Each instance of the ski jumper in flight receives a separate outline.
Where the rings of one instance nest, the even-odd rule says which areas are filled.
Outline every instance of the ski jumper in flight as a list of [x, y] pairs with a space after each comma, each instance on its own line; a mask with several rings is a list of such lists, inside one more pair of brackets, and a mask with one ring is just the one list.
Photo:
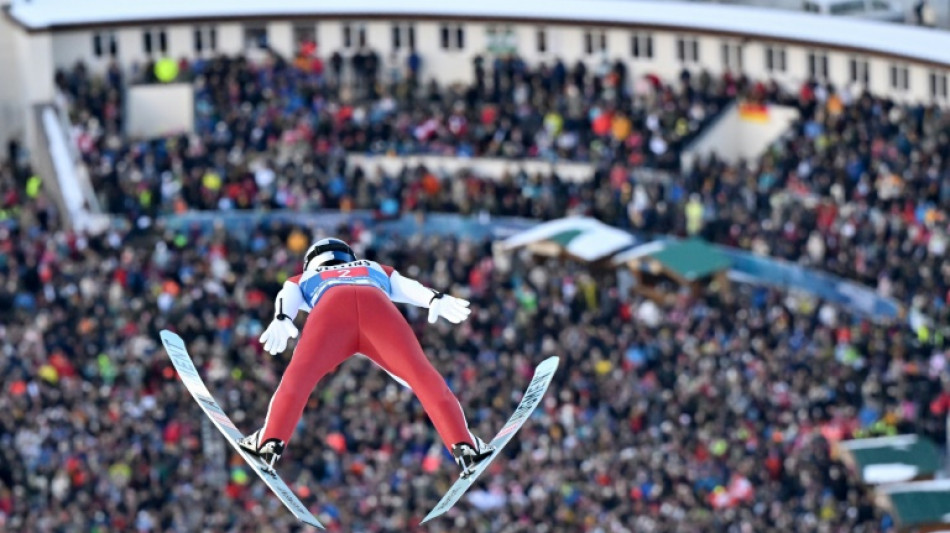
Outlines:
[[435, 323], [440, 316], [457, 325], [469, 316], [468, 302], [425, 287], [417, 281], [404, 277], [391, 267], [366, 260], [358, 260], [350, 247], [339, 239], [322, 239], [309, 248], [305, 256], [302, 273], [287, 280], [275, 298], [275, 317], [260, 338], [265, 350], [274, 355], [285, 351], [289, 339], [297, 337], [298, 331], [293, 321], [299, 309], [309, 312], [293, 355], [271, 400], [263, 427], [238, 441], [242, 448], [259, 456], [272, 466], [283, 453], [310, 395], [320, 380], [356, 352], [363, 354], [413, 391], [464, 474], [492, 453], [493, 449], [471, 433], [458, 400], [425, 355], [414, 333], [393, 302], [406, 303], [429, 309], [428, 322]]

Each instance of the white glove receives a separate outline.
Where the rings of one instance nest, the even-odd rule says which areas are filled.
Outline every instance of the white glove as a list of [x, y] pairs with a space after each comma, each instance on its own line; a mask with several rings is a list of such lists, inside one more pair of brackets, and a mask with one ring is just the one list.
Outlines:
[[298, 334], [298, 330], [290, 318], [275, 318], [269, 325], [260, 337], [260, 341], [264, 346], [265, 351], [273, 355], [283, 352], [286, 348], [290, 338], [296, 338]]
[[452, 323], [457, 324], [467, 319], [471, 311], [469, 308], [470, 303], [466, 300], [453, 297], [452, 296], [437, 292], [430, 302], [429, 307], [428, 322], [434, 324], [440, 316]]

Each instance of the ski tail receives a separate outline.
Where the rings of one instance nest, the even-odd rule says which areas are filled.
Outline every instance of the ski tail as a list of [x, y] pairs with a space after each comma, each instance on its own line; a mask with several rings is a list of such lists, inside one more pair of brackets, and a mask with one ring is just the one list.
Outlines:
[[559, 363], [559, 358], [555, 356], [542, 361], [536, 368], [534, 375], [525, 392], [517, 408], [502, 428], [489, 443], [496, 449], [491, 456], [478, 463], [470, 474], [457, 480], [439, 502], [421, 522], [423, 524], [442, 515], [452, 508], [498, 455], [503, 448], [521, 428], [538, 406], [552, 380]]
[[183, 340], [177, 334], [163, 329], [160, 334], [162, 343], [183, 383], [207, 417], [245, 461], [265, 483], [290, 512], [300, 521], [318, 529], [325, 529], [322, 525], [303, 504], [277, 473], [258, 457], [249, 454], [241, 448], [237, 441], [244, 437], [213, 397], [198, 372]]

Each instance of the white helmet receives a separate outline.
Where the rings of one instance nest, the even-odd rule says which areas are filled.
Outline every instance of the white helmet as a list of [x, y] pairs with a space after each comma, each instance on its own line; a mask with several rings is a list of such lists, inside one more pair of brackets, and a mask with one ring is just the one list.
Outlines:
[[333, 238], [327, 238], [314, 243], [307, 251], [305, 255], [303, 271], [312, 270], [322, 266], [329, 266], [351, 262], [356, 260], [355, 254], [348, 244], [339, 239]]

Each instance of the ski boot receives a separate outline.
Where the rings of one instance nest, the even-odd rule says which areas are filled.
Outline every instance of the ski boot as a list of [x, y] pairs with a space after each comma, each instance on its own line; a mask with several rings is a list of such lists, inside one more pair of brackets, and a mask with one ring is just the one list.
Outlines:
[[274, 471], [274, 465], [283, 453], [285, 445], [283, 441], [273, 438], [261, 443], [260, 441], [263, 428], [238, 440], [239, 446], [246, 451], [260, 458], [267, 466], [270, 470]]
[[473, 435], [475, 447], [466, 442], [455, 444], [452, 448], [452, 453], [455, 460], [462, 470], [460, 474], [460, 478], [465, 478], [471, 475], [475, 470], [478, 464], [489, 457], [495, 452], [495, 448]]

